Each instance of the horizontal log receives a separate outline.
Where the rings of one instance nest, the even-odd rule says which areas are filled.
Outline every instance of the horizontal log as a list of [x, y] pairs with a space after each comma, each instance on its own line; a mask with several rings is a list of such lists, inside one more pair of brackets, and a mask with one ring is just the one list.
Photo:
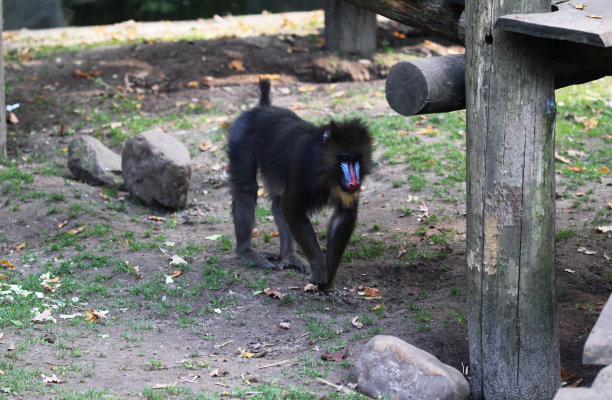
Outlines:
[[[465, 108], [465, 55], [450, 55], [444, 56], [402, 61], [392, 67], [386, 80], [386, 99], [392, 109], [402, 115], [406, 116], [459, 110]], [[612, 64], [605, 66], [586, 66], [580, 63], [574, 64], [555, 62], [554, 67], [554, 80], [556, 89], [575, 84], [585, 83], [612, 74]]]
[[393, 20], [420, 30], [427, 33], [459, 44], [463, 44], [463, 40], [458, 36], [458, 25], [460, 16], [464, 9], [463, 4], [454, 4], [446, 0], [345, 0], [355, 5], [372, 11]]

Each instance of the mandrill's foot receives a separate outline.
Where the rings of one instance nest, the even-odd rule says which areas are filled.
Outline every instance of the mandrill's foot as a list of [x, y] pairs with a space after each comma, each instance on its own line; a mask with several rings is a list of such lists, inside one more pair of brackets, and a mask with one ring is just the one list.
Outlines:
[[261, 268], [268, 269], [281, 269], [269, 261], [263, 256], [251, 249], [243, 251], [237, 253], [241, 261], [246, 264], [255, 266]]
[[279, 265], [280, 269], [290, 268], [294, 268], [306, 275], [310, 274], [311, 270], [309, 263], [300, 256], [294, 253], [290, 253], [283, 259]]

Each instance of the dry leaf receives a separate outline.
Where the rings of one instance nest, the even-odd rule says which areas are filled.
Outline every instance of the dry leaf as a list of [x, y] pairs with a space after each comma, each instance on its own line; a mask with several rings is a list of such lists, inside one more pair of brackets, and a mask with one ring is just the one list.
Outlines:
[[0, 260], [0, 266], [2, 266], [9, 269], [14, 269], [15, 267], [14, 265], [7, 260]]
[[380, 303], [378, 303], [378, 304], [371, 308], [370, 310], [372, 311], [376, 311], [382, 308], [382, 304]]
[[102, 319], [107, 319], [106, 313], [107, 315], [109, 311], [103, 311], [95, 310], [89, 309], [91, 310], [86, 310], [86, 316], [85, 320], [89, 322], [99, 322], [101, 318]]
[[607, 167], [600, 167], [602, 168], [598, 168], [597, 167], [596, 172], [601, 173], [610, 173], [610, 169]]
[[66, 232], [69, 234], [77, 234], [81, 232], [86, 229], [86, 226], [84, 224], [83, 226], [76, 228], [71, 229]]
[[233, 70], [240, 71], [246, 71], [246, 69], [244, 66], [243, 61], [239, 60], [233, 60], [228, 64], [228, 68]]
[[569, 164], [573, 161], [569, 159], [562, 156], [557, 153], [555, 153], [555, 159], [562, 162], [563, 163]]
[[586, 157], [586, 153], [582, 151], [570, 149], [569, 148], [566, 152], [569, 156], [576, 157]]
[[252, 358], [255, 354], [250, 351], [246, 349], [244, 349], [238, 348], [237, 353], [241, 355], [244, 358]]
[[175, 278], [181, 275], [182, 273], [182, 271], [180, 270], [176, 270], [170, 275], [168, 275], [172, 278]]
[[162, 222], [166, 220], [167, 219], [163, 217], [151, 216], [148, 218], [153, 221]]
[[579, 247], [577, 250], [578, 252], [583, 253], [587, 255], [592, 255], [596, 254], [596, 251], [589, 250], [584, 247]]
[[2, 274], [4, 275], [0, 275], [0, 280], [5, 280], [10, 278], [10, 275], [8, 274]]
[[51, 314], [52, 309], [50, 308], [35, 316], [35, 317], [31, 319], [31, 321], [39, 323], [43, 323], [47, 321], [49, 321], [56, 322], [55, 318], [52, 317]]
[[575, 5], [575, 9], [582, 10], [584, 10], [586, 6], [585, 5], [581, 3], [582, 4]]
[[219, 377], [219, 368], [217, 368], [213, 370], [209, 373], [210, 378], [211, 377]]
[[566, 167], [566, 170], [568, 170], [576, 172], [581, 172], [585, 171], [585, 168], [581, 166], [579, 166], [575, 164], [576, 165], [574, 165], [570, 167]]
[[608, 226], [600, 226], [596, 228], [598, 233], [605, 233], [612, 232], [612, 225]]
[[312, 92], [312, 91], [316, 90], [316, 86], [310, 85], [304, 85], [302, 86], [298, 86], [298, 91], [302, 93]]
[[16, 246], [15, 247], [15, 248], [18, 252], [22, 250], [26, 247], [26, 243], [25, 242], [20, 244]]
[[59, 384], [64, 382], [56, 376], [56, 374], [50, 375], [52, 376], [47, 376], [44, 374], [41, 375], [44, 383], [51, 384]]
[[431, 126], [428, 126], [416, 132], [416, 134], [421, 135], [430, 135], [436, 133], [440, 132], [439, 131], [438, 129], [431, 128]]
[[272, 238], [273, 237], [278, 237], [280, 236], [279, 232], [272, 232], [268, 235]]
[[286, 296], [282, 294], [276, 289], [272, 289], [268, 288], [264, 290], [264, 293], [268, 296], [272, 297], [273, 298], [277, 298], [281, 300]]
[[570, 273], [570, 274], [574, 274], [575, 272], [575, 270], [567, 269], [568, 268], [564, 269], [564, 271]]
[[68, 222], [66, 219], [65, 221], [58, 223], [56, 227], [58, 229], [60, 229], [68, 223]]
[[326, 352], [321, 355], [321, 359], [326, 361], [330, 361], [339, 362], [346, 358], [348, 355], [348, 347], [346, 347], [334, 352]]
[[188, 263], [181, 257], [177, 255], [172, 255], [171, 258], [170, 264], [173, 265], [177, 266], [180, 265], [187, 265]]
[[380, 289], [377, 288], [365, 287], [363, 292], [366, 297], [370, 297], [374, 298], [376, 297], [380, 297]]
[[363, 323], [361, 323], [358, 316], [355, 316], [351, 321], [352, 325], [358, 329], [361, 329], [363, 327]]
[[254, 238], [255, 238], [259, 237], [260, 233], [259, 233], [258, 229], [254, 228], [252, 231], [251, 237]]
[[187, 86], [190, 87], [199, 87], [199, 82], [197, 81], [191, 81], [187, 83]]
[[279, 327], [286, 330], [290, 329], [290, 323], [288, 322], [281, 322], [279, 326], [281, 326]]
[[593, 19], [603, 19], [603, 16], [599, 15], [593, 15], [590, 14], [586, 16]]
[[310, 283], [309, 283], [305, 285], [303, 289], [305, 293], [306, 292], [314, 292], [318, 290], [318, 286]]
[[11, 123], [11, 124], [15, 125], [19, 123], [19, 120], [15, 113], [11, 112], [7, 114], [6, 117], [7, 122]]

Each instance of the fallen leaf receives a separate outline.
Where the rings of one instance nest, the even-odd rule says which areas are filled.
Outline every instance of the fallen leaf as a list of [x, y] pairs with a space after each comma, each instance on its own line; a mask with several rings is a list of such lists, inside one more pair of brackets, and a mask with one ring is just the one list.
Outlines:
[[607, 167], [600, 167], [602, 168], [598, 168], [597, 167], [596, 172], [601, 173], [610, 173], [610, 169]]
[[244, 358], [252, 358], [255, 354], [250, 351], [246, 349], [244, 349], [238, 348], [237, 353], [241, 355]]
[[382, 308], [382, 304], [380, 303], [378, 303], [378, 304], [371, 308], [370, 310], [372, 311], [376, 311]]
[[168, 275], [172, 278], [175, 278], [181, 275], [182, 273], [182, 271], [180, 270], [176, 270], [170, 275]]
[[376, 298], [380, 297], [380, 289], [376, 288], [366, 287], [364, 289], [363, 295], [366, 297]]
[[107, 319], [107, 315], [109, 311], [102, 311], [90, 309], [91, 310], [86, 310], [86, 316], [85, 320], [89, 322], [99, 322], [101, 318], [102, 319]]
[[254, 228], [252, 231], [251, 236], [252, 238], [256, 238], [259, 237], [260, 233], [259, 233], [258, 229]]
[[52, 317], [51, 314], [52, 309], [50, 308], [48, 309], [47, 309], [41, 313], [37, 314], [34, 318], [31, 319], [31, 321], [39, 323], [43, 323], [47, 321], [49, 321], [56, 322], [55, 318]]
[[239, 60], [233, 60], [228, 64], [228, 68], [233, 70], [240, 71], [246, 71], [246, 69], [244, 66], [243, 61]]
[[567, 268], [563, 270], [568, 273], [573, 274], [575, 273], [575, 270], [567, 269]]
[[593, 15], [590, 14], [586, 16], [593, 19], [603, 19], [603, 16], [599, 15]]
[[4, 275], [0, 275], [0, 280], [5, 280], [10, 278], [10, 275], [8, 274], [2, 274]]
[[566, 158], [562, 156], [557, 153], [555, 153], [555, 159], [562, 162], [563, 163], [569, 164], [573, 161], [570, 159]]
[[566, 167], [566, 170], [568, 170], [576, 172], [581, 172], [585, 171], [585, 168], [581, 166], [579, 166], [575, 164], [576, 165], [574, 165], [570, 167]]
[[600, 226], [596, 228], [598, 233], [605, 233], [612, 232], [612, 225], [608, 226]]
[[187, 86], [190, 87], [199, 87], [199, 82], [194, 80], [195, 81], [191, 81], [187, 83]]
[[431, 127], [432, 126], [428, 126], [416, 132], [416, 134], [421, 135], [429, 135], [434, 134], [439, 132], [439, 130]]
[[204, 238], [207, 240], [209, 240], [213, 241], [217, 240], [223, 236], [224, 235], [218, 234], [214, 235], [212, 235]]
[[84, 224], [83, 226], [71, 229], [66, 232], [69, 234], [77, 234], [81, 232], [86, 229], [86, 226]]
[[592, 255], [596, 254], [596, 251], [589, 250], [584, 247], [579, 247], [577, 250], [578, 252], [583, 253], [587, 255]]
[[280, 235], [280, 233], [278, 232], [272, 232], [268, 235], [271, 237], [279, 237]]
[[18, 252], [22, 250], [26, 247], [26, 243], [25, 242], [20, 244], [16, 246], [15, 247], [16, 251], [18, 251]]
[[586, 153], [582, 151], [570, 149], [569, 148], [566, 152], [569, 156], [576, 157], [586, 157]]
[[575, 5], [575, 9], [582, 10], [584, 10], [586, 6], [585, 5], [581, 3], [582, 4]]
[[210, 378], [211, 377], [219, 377], [219, 368], [217, 368], [213, 370], [209, 373]]
[[309, 283], [305, 285], [303, 289], [305, 293], [306, 292], [314, 292], [318, 290], [318, 286], [310, 283]]
[[358, 329], [361, 329], [363, 327], [363, 323], [361, 323], [358, 316], [355, 316], [351, 321], [352, 325]]
[[60, 229], [68, 223], [68, 222], [66, 219], [65, 221], [58, 223], [56, 226], [57, 229]]
[[19, 120], [15, 113], [11, 112], [7, 114], [6, 117], [7, 122], [11, 123], [11, 124], [15, 125], [19, 123]]
[[281, 300], [286, 296], [282, 294], [276, 289], [272, 289], [268, 288], [264, 290], [264, 293], [268, 296], [272, 297], [273, 298], [277, 298]]
[[316, 86], [310, 85], [301, 85], [303, 86], [298, 86], [298, 91], [302, 93], [307, 93], [316, 90]]
[[0, 266], [2, 266], [9, 269], [14, 269], [15, 267], [14, 265], [7, 260], [0, 260]]
[[281, 326], [279, 327], [286, 330], [290, 329], [290, 323], [288, 322], [281, 322], [279, 326]]
[[330, 361], [339, 362], [346, 358], [348, 355], [348, 347], [346, 347], [334, 352], [326, 352], [321, 355], [321, 359], [326, 361]]
[[180, 265], [187, 265], [188, 263], [181, 257], [177, 255], [172, 255], [171, 258], [170, 264], [173, 265], [177, 266]]
[[149, 220], [160, 222], [166, 221], [166, 218], [162, 217], [153, 216], [149, 216]]
[[52, 384], [59, 384], [64, 382], [56, 376], [56, 374], [50, 375], [52, 376], [47, 376], [44, 374], [41, 375], [41, 376], [43, 380], [43, 383]]

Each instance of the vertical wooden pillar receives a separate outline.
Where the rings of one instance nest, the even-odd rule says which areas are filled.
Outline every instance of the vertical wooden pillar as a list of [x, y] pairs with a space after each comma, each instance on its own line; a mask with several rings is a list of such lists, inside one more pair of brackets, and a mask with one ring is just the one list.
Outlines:
[[[6, 143], [7, 139], [6, 132], [6, 117], [5, 94], [4, 74], [3, 57], [3, 53], [2, 38], [0, 35], [0, 161], [6, 158]], [[0, 0], [0, 34], [2, 33], [3, 27], [3, 19], [2, 6], [3, 8], [2, 0]]]
[[552, 65], [538, 39], [492, 29], [497, 17], [506, 14], [550, 11], [550, 0], [466, 0], [466, 98], [467, 120], [467, 215], [468, 313], [472, 397], [476, 399], [552, 399], [560, 383], [560, 371], [554, 249], [555, 228], [554, 139], [555, 111]]

